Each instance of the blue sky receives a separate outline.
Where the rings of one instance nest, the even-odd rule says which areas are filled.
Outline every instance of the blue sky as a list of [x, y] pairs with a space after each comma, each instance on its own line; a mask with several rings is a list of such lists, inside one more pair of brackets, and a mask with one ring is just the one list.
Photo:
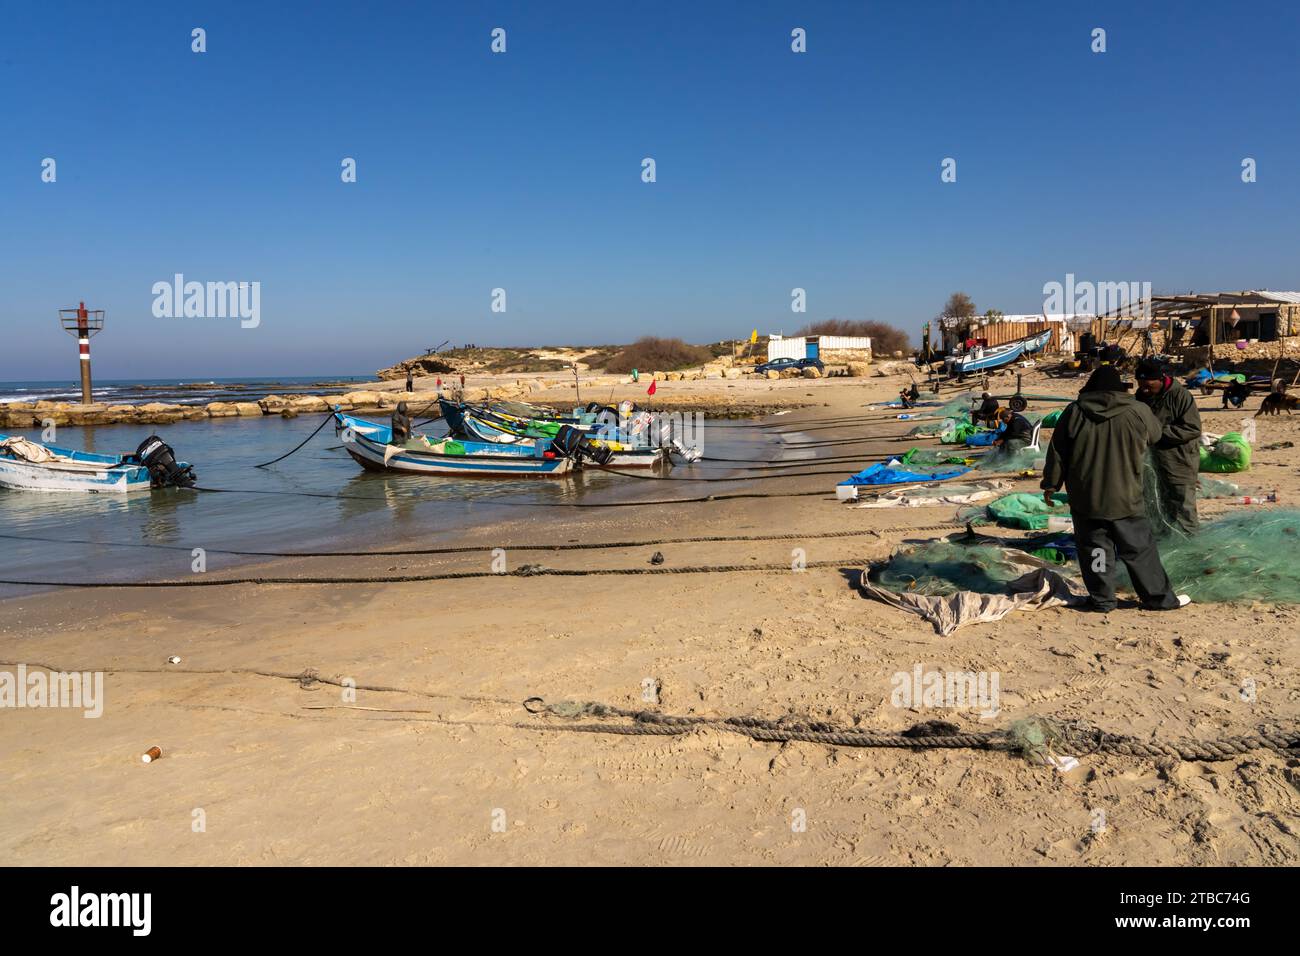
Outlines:
[[[831, 317], [881, 319], [915, 332], [959, 288], [983, 310], [1038, 311], [1048, 280], [1151, 281], [1156, 291], [1298, 287], [1300, 6], [1292, 3], [648, 3], [23, 3], [7, 1], [0, 12], [0, 380], [75, 377], [75, 343], [56, 327], [55, 310], [78, 301], [107, 310], [108, 329], [93, 342], [97, 378], [366, 373], [442, 341], [506, 344], [613, 343], [653, 333], [709, 342]], [[231, 319], [154, 317], [152, 286], [180, 271], [188, 280], [261, 282], [261, 325], [247, 330]], [[790, 312], [791, 288], [807, 289], [807, 315]], [[342, 157], [357, 159], [358, 183], [340, 182]], [[792, 28], [807, 29], [808, 53], [790, 52]], [[1241, 183], [1242, 157], [1258, 161], [1258, 182]], [[507, 30], [507, 53], [490, 53], [492, 28]], [[207, 53], [190, 52], [193, 27], [207, 29]], [[943, 158], [957, 159], [957, 183], [939, 181]], [[57, 159], [57, 183], [40, 182], [43, 158]], [[1092, 28], [1106, 29], [1107, 52], [1090, 52]], [[641, 159], [656, 159], [657, 183], [641, 182]], [[489, 310], [494, 287], [507, 289], [507, 312]]]

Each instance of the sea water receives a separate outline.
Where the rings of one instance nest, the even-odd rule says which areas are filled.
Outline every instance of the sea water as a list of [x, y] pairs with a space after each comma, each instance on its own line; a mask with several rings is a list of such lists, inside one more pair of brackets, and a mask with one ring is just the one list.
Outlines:
[[[330, 423], [296, 454], [268, 468], [253, 467], [283, 454], [305, 439], [326, 417], [314, 414], [286, 420], [278, 416], [217, 418], [157, 425], [60, 426], [54, 445], [100, 453], [129, 453], [154, 432], [172, 447], [178, 460], [193, 464], [200, 487], [224, 493], [168, 488], [133, 495], [22, 492], [0, 488], [0, 580], [50, 582], [155, 580], [189, 575], [196, 549], [203, 549], [207, 572], [265, 559], [219, 554], [220, 550], [286, 552], [436, 547], [467, 527], [536, 514], [558, 525], [575, 509], [530, 507], [546, 503], [607, 503], [627, 500], [692, 498], [744, 488], [741, 465], [709, 464], [708, 456], [737, 459], [770, 459], [779, 456], [779, 437], [745, 423], [706, 419], [703, 463], [672, 468], [664, 481], [633, 479], [622, 474], [589, 470], [564, 478], [476, 479], [366, 472], [343, 451]], [[33, 589], [0, 584], [0, 598]], [[687, 477], [727, 478], [721, 483], [674, 481]], [[40, 442], [40, 430], [8, 430]], [[426, 429], [434, 437], [445, 428], [437, 421]], [[539, 523], [536, 538], [544, 539], [546, 523]], [[771, 482], [763, 482], [756, 490], [771, 490]]]

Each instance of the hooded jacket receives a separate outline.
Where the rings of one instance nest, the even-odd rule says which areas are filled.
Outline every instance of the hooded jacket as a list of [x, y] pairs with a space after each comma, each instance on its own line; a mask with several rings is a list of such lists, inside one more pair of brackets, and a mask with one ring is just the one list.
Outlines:
[[1112, 520], [1141, 516], [1145, 513], [1142, 479], [1143, 465], [1148, 448], [1161, 439], [1161, 426], [1148, 408], [1126, 392], [1116, 391], [1081, 392], [1078, 400], [1066, 407], [1057, 423], [1050, 443], [1041, 488], [1054, 491], [1064, 485], [1068, 493], [1071, 512], [1076, 518]]
[[1139, 400], [1149, 407], [1162, 427], [1162, 434], [1153, 453], [1157, 470], [1168, 483], [1179, 485], [1197, 485], [1200, 457], [1199, 448], [1202, 431], [1201, 421], [1194, 397], [1179, 383], [1166, 376], [1163, 390], [1156, 396], [1139, 396]]

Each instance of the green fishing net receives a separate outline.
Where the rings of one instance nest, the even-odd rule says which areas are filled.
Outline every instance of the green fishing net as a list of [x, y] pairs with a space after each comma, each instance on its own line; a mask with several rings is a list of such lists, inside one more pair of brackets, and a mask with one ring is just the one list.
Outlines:
[[976, 456], [964, 456], [932, 449], [913, 448], [898, 458], [899, 462], [911, 470], [917, 470], [930, 467], [947, 469], [954, 465], [969, 466], [976, 460]]
[[1201, 530], [1191, 537], [1173, 536], [1160, 541], [1161, 557], [1176, 592], [1189, 594], [1194, 601], [1211, 603], [1251, 600], [1282, 604], [1300, 604], [1300, 560], [1295, 559], [1300, 543], [1300, 509], [1261, 509], [1250, 508], [1202, 525]]
[[1009, 454], [999, 449], [995, 449], [977, 461], [974, 466], [976, 470], [987, 472], [1020, 472], [1030, 470], [1041, 470], [1046, 460], [1046, 452], [1023, 448], [1016, 452]]
[[1240, 486], [1232, 482], [1206, 476], [1199, 477], [1198, 498], [1203, 499], [1226, 498], [1234, 498], [1244, 494]]
[[1234, 473], [1250, 469], [1251, 453], [1250, 445], [1240, 433], [1231, 432], [1224, 435], [1210, 448], [1201, 445], [1199, 471], [1214, 473]]
[[914, 546], [898, 551], [873, 579], [880, 587], [899, 593], [910, 593], [931, 596], [948, 596], [963, 591], [991, 594], [1007, 593], [1007, 584], [1025, 574], [1027, 569], [1008, 560], [1003, 549], [985, 544], [964, 545], [946, 541], [935, 541]]
[[1042, 495], [1023, 492], [1016, 492], [1000, 497], [986, 506], [990, 517], [1001, 526], [1031, 530], [1047, 529], [1051, 517], [1070, 517], [1067, 494], [1058, 492], [1053, 495], [1054, 505], [1050, 508]]

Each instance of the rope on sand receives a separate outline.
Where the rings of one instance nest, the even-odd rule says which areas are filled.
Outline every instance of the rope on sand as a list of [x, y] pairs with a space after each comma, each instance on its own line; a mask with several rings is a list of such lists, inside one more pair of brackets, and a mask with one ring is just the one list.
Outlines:
[[[156, 588], [211, 587], [242, 585], [369, 585], [415, 583], [484, 578], [498, 578], [505, 579], [542, 576], [569, 577], [719, 573], [766, 571], [792, 571], [789, 563], [776, 564], [617, 568], [603, 569], [565, 569], [549, 568], [536, 564], [526, 564], [510, 571], [466, 571], [397, 576], [341, 576], [305, 578], [273, 577], [210, 578], [197, 573], [193, 578], [152, 581], [112, 581], [71, 582], [0, 579], [0, 585], [59, 588], [128, 588], [133, 589]], [[854, 559], [839, 559], [804, 563], [802, 569], [842, 568], [854, 563]]]
[[[633, 548], [652, 548], [657, 545], [703, 544], [737, 541], [815, 541], [853, 537], [879, 537], [924, 531], [943, 531], [957, 533], [962, 529], [950, 524], [918, 524], [903, 528], [864, 528], [859, 531], [830, 531], [808, 535], [792, 532], [775, 535], [710, 535], [694, 537], [667, 537], [646, 541], [594, 541], [587, 544], [561, 544], [527, 545], [522, 544], [472, 545], [455, 548], [419, 548], [373, 551], [243, 551], [208, 548], [207, 554], [233, 554], [242, 557], [277, 558], [368, 558], [421, 557], [425, 555], [474, 554], [497, 549], [523, 551], [579, 551]], [[452, 572], [446, 575], [408, 576], [404, 578], [325, 579], [286, 578], [282, 579], [250, 578], [207, 581], [208, 588], [215, 584], [285, 584], [382, 583], [450, 578], [489, 578], [514, 575], [526, 578], [540, 574], [571, 575], [594, 574], [651, 574], [647, 568], [613, 568], [605, 571], [564, 571], [531, 563], [510, 572]], [[137, 548], [190, 551], [186, 545], [145, 544], [128, 541], [92, 541], [85, 538], [58, 538], [29, 535], [0, 535], [4, 540], [41, 541], [46, 544], [97, 545], [101, 548]], [[25, 587], [95, 587], [114, 588], [137, 587], [196, 587], [191, 581], [137, 581], [133, 583], [71, 583], [67, 581], [26, 581], [0, 580], [0, 584], [21, 585]], [[715, 566], [653, 569], [660, 574], [687, 574], [705, 571], [789, 570], [788, 566], [758, 566], [754, 564], [719, 564]], [[805, 567], [835, 566], [843, 561], [809, 563]]]
[[1166, 742], [1116, 735], [1083, 724], [1038, 717], [1018, 721], [1007, 729], [978, 733], [962, 733], [956, 725], [942, 721], [927, 721], [900, 732], [874, 730], [793, 719], [776, 721], [752, 716], [720, 718], [669, 715], [648, 711], [631, 711], [595, 702], [547, 704], [541, 697], [531, 697], [523, 702], [529, 713], [563, 718], [606, 717], [625, 718], [626, 723], [516, 724], [520, 728], [620, 735], [680, 735], [702, 727], [725, 730], [769, 742], [799, 741], [856, 747], [921, 749], [950, 748], [1012, 751], [1031, 758], [1061, 751], [1079, 755], [1094, 753], [1113, 754], [1158, 760], [1218, 761], [1265, 749], [1293, 755], [1300, 750], [1300, 726], [1286, 731], [1275, 728], [1262, 728], [1255, 734], [1227, 736], [1212, 740], [1179, 739]]

